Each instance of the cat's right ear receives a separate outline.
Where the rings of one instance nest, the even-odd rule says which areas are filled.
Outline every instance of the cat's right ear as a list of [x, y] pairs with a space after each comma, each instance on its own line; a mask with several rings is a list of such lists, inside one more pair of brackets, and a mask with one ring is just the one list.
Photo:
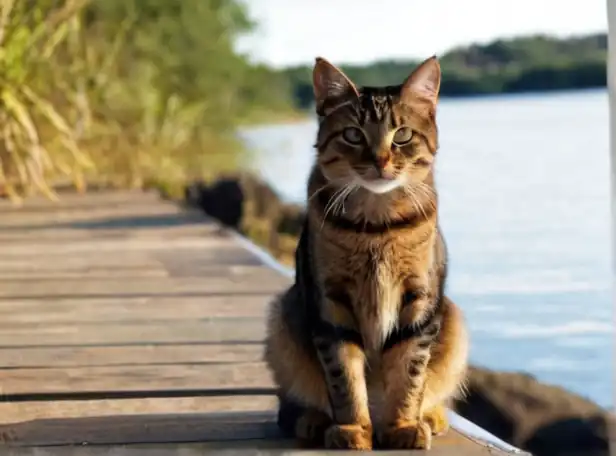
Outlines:
[[339, 69], [325, 59], [317, 56], [313, 72], [313, 87], [316, 104], [316, 110], [318, 115], [322, 116], [327, 115], [327, 108], [336, 106], [350, 98], [359, 96], [358, 90], [351, 80]]

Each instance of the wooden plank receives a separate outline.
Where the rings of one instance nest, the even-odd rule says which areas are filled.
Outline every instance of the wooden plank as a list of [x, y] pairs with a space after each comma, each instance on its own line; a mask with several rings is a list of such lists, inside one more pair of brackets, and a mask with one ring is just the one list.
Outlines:
[[[334, 451], [298, 449], [293, 441], [273, 439], [254, 439], [237, 441], [214, 441], [202, 443], [149, 444], [98, 446], [75, 446], [47, 447], [43, 450], [36, 448], [7, 448], [7, 456], [157, 456], [201, 456], [208, 454], [219, 456], [243, 456], [248, 455], [271, 456], [297, 456], [357, 455], [356, 451]], [[447, 445], [441, 444], [427, 452], [419, 451], [373, 450], [370, 454], [385, 456], [479, 456], [513, 454], [531, 456], [526, 453], [506, 453], [498, 451], [493, 451], [483, 446], [476, 446], [471, 443], [461, 446], [454, 440], [450, 440]], [[593, 452], [582, 456], [605, 456], [605, 454]]]
[[235, 389], [268, 388], [273, 387], [269, 372], [263, 362], [247, 362], [245, 363], [219, 364], [188, 364], [87, 367], [69, 367], [42, 369], [37, 368], [0, 370], [0, 383], [2, 393], [6, 399], [11, 395], [17, 394], [48, 393], [66, 393], [82, 391], [143, 391], [193, 389]]
[[67, 323], [75, 324], [82, 323], [106, 323], [141, 320], [143, 321], [170, 320], [241, 317], [260, 317], [264, 315], [268, 304], [272, 298], [269, 293], [258, 294], [194, 297], [161, 298], [156, 296], [116, 299], [112, 297], [88, 299], [75, 298], [63, 299], [0, 300], [0, 325], [12, 326], [22, 324], [34, 324], [39, 325], [42, 320], [48, 324]]
[[[209, 442], [192, 448], [207, 449], [241, 448], [254, 450], [258, 448], [285, 449], [285, 454], [289, 454], [288, 449], [298, 448], [296, 442], [282, 439], [275, 422], [275, 414], [271, 412], [256, 412], [238, 413], [229, 412], [225, 413], [168, 415], [140, 415], [119, 417], [99, 417], [72, 419], [40, 420], [5, 426], [0, 426], [0, 435], [8, 447], [18, 447], [62, 445], [106, 445], [134, 443], [145, 444]], [[473, 440], [453, 430], [443, 436], [435, 438], [434, 446], [429, 452], [387, 451], [388, 455], [397, 456], [413, 454], [429, 454], [435, 456], [461, 456], [502, 455], [506, 453]], [[163, 450], [160, 454], [168, 454], [173, 447], [165, 445], [157, 447], [142, 447], [148, 449], [143, 454], [156, 454], [149, 452], [157, 448]], [[357, 454], [354, 452], [336, 452], [336, 454]], [[101, 447], [108, 452], [99, 454], [109, 454], [109, 448]]]
[[193, 249], [222, 248], [238, 248], [232, 239], [218, 236], [184, 236], [174, 239], [169, 239], [162, 243], [159, 239], [135, 238], [128, 242], [124, 239], [97, 239], [75, 240], [69, 243], [37, 243], [34, 239], [31, 244], [26, 243], [4, 244], [2, 252], [3, 258], [24, 255], [34, 255], [42, 253], [49, 255], [84, 254], [90, 253], [99, 254], [107, 254], [129, 250], [152, 251], [159, 250], [166, 250], [178, 248]]
[[74, 208], [69, 208], [52, 211], [40, 211], [32, 212], [24, 211], [4, 213], [0, 220], [0, 229], [31, 228], [79, 228], [90, 228], [94, 229], [119, 223], [125, 225], [129, 222], [145, 222], [149, 220], [158, 224], [166, 220], [167, 224], [172, 223], [176, 224], [191, 218], [190, 214], [175, 205], [155, 203], [147, 205], [139, 204], [123, 205], [116, 207], [93, 207], [82, 210]]
[[175, 211], [184, 213], [197, 212], [195, 211], [186, 211], [183, 207], [170, 200], [161, 199], [156, 193], [125, 193], [121, 192], [109, 192], [105, 194], [100, 193], [96, 195], [92, 193], [75, 197], [67, 194], [62, 196], [60, 200], [54, 202], [40, 198], [34, 197], [26, 199], [21, 205], [13, 205], [4, 200], [0, 199], [0, 210], [3, 214], [12, 215], [26, 214], [30, 215], [56, 213], [89, 212], [95, 213], [102, 210], [117, 211], [128, 208], [155, 208], [159, 210]]
[[55, 368], [59, 369], [67, 367], [123, 366], [127, 367], [139, 365], [205, 363], [219, 362], [225, 363], [261, 361], [263, 352], [262, 344], [213, 344], [173, 345], [119, 346], [89, 347], [50, 347], [7, 349], [0, 349], [0, 376], [11, 375], [10, 372], [2, 373], [1, 369], [28, 368]]
[[154, 264], [150, 267], [134, 268], [130, 269], [122, 268], [113, 269], [109, 268], [101, 269], [95, 269], [89, 268], [79, 272], [62, 270], [34, 271], [24, 275], [24, 271], [3, 271], [0, 277], [0, 288], [3, 282], [30, 282], [78, 280], [97, 280], [122, 279], [131, 281], [135, 279], [165, 277], [224, 277], [255, 274], [268, 270], [262, 266], [218, 264], [175, 265], [171, 268], [167, 268]]
[[12, 271], [23, 272], [25, 277], [30, 272], [40, 271], [40, 272], [57, 270], [62, 271], [86, 271], [89, 269], [129, 269], [150, 268], [156, 266], [163, 266], [152, 260], [151, 256], [144, 252], [129, 252], [111, 255], [64, 255], [59, 262], [57, 255], [46, 255], [40, 251], [38, 255], [35, 254], [9, 257], [2, 256], [0, 263], [0, 277], [2, 277], [4, 272]]
[[32, 402], [0, 402], [0, 424], [7, 424], [38, 419], [67, 418], [106, 416], [119, 416], [127, 414], [153, 414], [194, 413], [229, 411], [241, 412], [267, 410], [275, 410], [277, 403], [275, 396], [209, 396], [207, 397], [151, 398], [108, 400], [54, 401]]
[[280, 292], [288, 283], [287, 279], [279, 276], [264, 268], [258, 271], [250, 273], [232, 271], [227, 277], [201, 278], [137, 278], [121, 281], [111, 279], [107, 280], [99, 279], [49, 280], [15, 281], [5, 281], [0, 284], [0, 299], [40, 299], [44, 297], [56, 298], [85, 297], [116, 297], [120, 300], [124, 297], [153, 296], [157, 295], [162, 296], [224, 294], [235, 293], [240, 294], [261, 293], [265, 292], [276, 293]]
[[103, 346], [122, 345], [148, 345], [166, 343], [184, 344], [210, 342], [262, 342], [266, 325], [264, 318], [250, 318], [212, 319], [197, 321], [162, 321], [156, 322], [142, 321], [123, 323], [115, 322], [111, 324], [95, 324], [85, 325], [57, 324], [33, 325], [17, 327], [6, 326], [0, 330], [0, 348], [20, 347], [73, 346], [99, 345]]
[[6, 199], [0, 199], [0, 211], [4, 212], [11, 211], [34, 210], [38, 209], [45, 210], [57, 210], [57, 208], [70, 207], [97, 207], [107, 204], [125, 204], [128, 202], [138, 202], [142, 203], [153, 202], [161, 202], [160, 194], [153, 190], [146, 191], [138, 190], [131, 190], [112, 189], [108, 190], [94, 191], [85, 194], [81, 194], [73, 192], [61, 192], [59, 200], [54, 202], [46, 198], [39, 195], [34, 195], [22, 201], [18, 206]]
[[[34, 281], [49, 280], [51, 279], [58, 280], [81, 279], [80, 278], [91, 280], [99, 279], [103, 280], [108, 279], [117, 279], [132, 280], [138, 278], [146, 278], [169, 277], [169, 272], [162, 267], [144, 267], [140, 268], [97, 269], [86, 269], [82, 271], [48, 270], [43, 272], [37, 271], [32, 271], [25, 274], [25, 271], [0, 271], [0, 288], [3, 281], [20, 282], [30, 283]], [[220, 268], [216, 269], [212, 268], [213, 273], [217, 272], [222, 275]]]
[[[184, 236], [198, 236], [221, 235], [225, 232], [215, 225], [203, 222], [197, 223], [181, 220], [181, 224], [171, 225], [137, 226], [130, 226], [124, 218], [117, 222], [108, 222], [109, 227], [102, 227], [94, 229], [74, 227], [70, 228], [50, 228], [42, 229], [38, 228], [0, 229], [0, 242], [31, 242], [35, 240], [39, 243], [62, 242], [71, 242], [75, 240], [91, 239], [112, 238], [129, 240], [135, 238], [152, 238], [163, 239], [176, 238]], [[114, 223], [121, 226], [113, 227]]]
[[[87, 255], [80, 253], [67, 253], [58, 258], [58, 254], [49, 254], [43, 249], [39, 251], [21, 255], [3, 257], [0, 263], [0, 279], [5, 277], [5, 273], [23, 273], [24, 278], [29, 277], [29, 273], [37, 272], [41, 274], [48, 272], [54, 273], [71, 272], [77, 272], [86, 273], [91, 270], [98, 271], [122, 269], [155, 268], [162, 268], [166, 269], [176, 276], [180, 275], [191, 276], [197, 274], [201, 275], [220, 266], [256, 266], [262, 264], [259, 259], [233, 244], [216, 248], [194, 249], [171, 248], [166, 250], [152, 251], [144, 251], [132, 250], [128, 247], [122, 251], [104, 252], [99, 252], [94, 255]], [[167, 242], [161, 239], [161, 245]]]
[[[90, 270], [118, 269], [144, 267], [163, 267], [170, 271], [180, 270], [189, 276], [194, 274], [193, 270], [204, 272], [220, 266], [257, 266], [263, 264], [255, 256], [233, 244], [224, 245], [214, 248], [197, 249], [191, 248], [181, 248], [168, 244], [166, 240], [158, 240], [159, 244], [171, 247], [155, 251], [139, 251], [134, 249], [131, 241], [127, 241], [128, 247], [122, 251], [104, 252], [99, 252], [94, 255], [66, 252], [59, 261], [58, 254], [48, 253], [43, 248], [39, 251], [21, 255], [4, 257], [0, 265], [0, 271], [9, 273], [34, 272], [86, 272]], [[28, 273], [22, 275], [28, 278]]]
[[273, 421], [273, 413], [249, 413], [233, 414], [221, 413], [217, 414], [144, 415], [125, 416], [120, 420], [116, 417], [100, 417], [71, 419], [41, 420], [0, 427], [0, 438], [7, 444], [13, 446], [27, 445], [92, 444], [182, 442], [195, 442], [213, 440], [244, 440], [281, 437]]

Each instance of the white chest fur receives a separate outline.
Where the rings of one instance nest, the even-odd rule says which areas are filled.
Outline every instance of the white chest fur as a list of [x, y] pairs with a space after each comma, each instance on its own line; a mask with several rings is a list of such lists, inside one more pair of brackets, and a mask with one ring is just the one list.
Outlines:
[[366, 353], [370, 357], [379, 354], [387, 338], [397, 326], [401, 296], [400, 292], [401, 286], [395, 279], [390, 264], [386, 262], [377, 262], [365, 277], [359, 289], [359, 317]]

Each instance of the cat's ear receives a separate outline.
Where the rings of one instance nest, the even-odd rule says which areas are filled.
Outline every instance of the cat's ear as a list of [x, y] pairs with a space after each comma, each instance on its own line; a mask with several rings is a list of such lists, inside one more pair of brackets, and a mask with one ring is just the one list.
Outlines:
[[411, 75], [407, 78], [402, 87], [401, 96], [402, 100], [410, 101], [419, 99], [427, 101], [434, 105], [437, 103], [439, 93], [441, 78], [441, 72], [440, 65], [436, 56], [432, 56], [426, 60], [415, 69]]
[[357, 88], [349, 78], [339, 69], [325, 59], [317, 56], [315, 65], [313, 69], [313, 87], [316, 104], [316, 110], [319, 115], [326, 115], [325, 110], [327, 106], [333, 106], [350, 98], [359, 96]]

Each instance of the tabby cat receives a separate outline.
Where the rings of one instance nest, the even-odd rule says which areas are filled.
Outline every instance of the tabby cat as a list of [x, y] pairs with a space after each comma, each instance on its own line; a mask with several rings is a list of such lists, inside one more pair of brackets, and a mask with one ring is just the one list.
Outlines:
[[405, 449], [429, 449], [433, 435], [442, 434], [449, 428], [445, 412], [448, 401], [460, 392], [467, 366], [468, 339], [461, 311], [444, 294], [448, 255], [438, 222], [433, 170], [437, 147], [437, 128], [435, 115], [441, 75], [438, 59], [432, 56], [415, 69], [401, 86], [358, 87], [330, 62], [318, 57], [312, 74], [319, 124], [316, 147], [319, 151], [308, 182], [308, 211], [296, 253], [296, 282], [271, 304], [264, 357], [278, 386], [280, 406], [277, 419], [282, 430], [305, 443], [333, 449], [370, 449], [374, 447]]

